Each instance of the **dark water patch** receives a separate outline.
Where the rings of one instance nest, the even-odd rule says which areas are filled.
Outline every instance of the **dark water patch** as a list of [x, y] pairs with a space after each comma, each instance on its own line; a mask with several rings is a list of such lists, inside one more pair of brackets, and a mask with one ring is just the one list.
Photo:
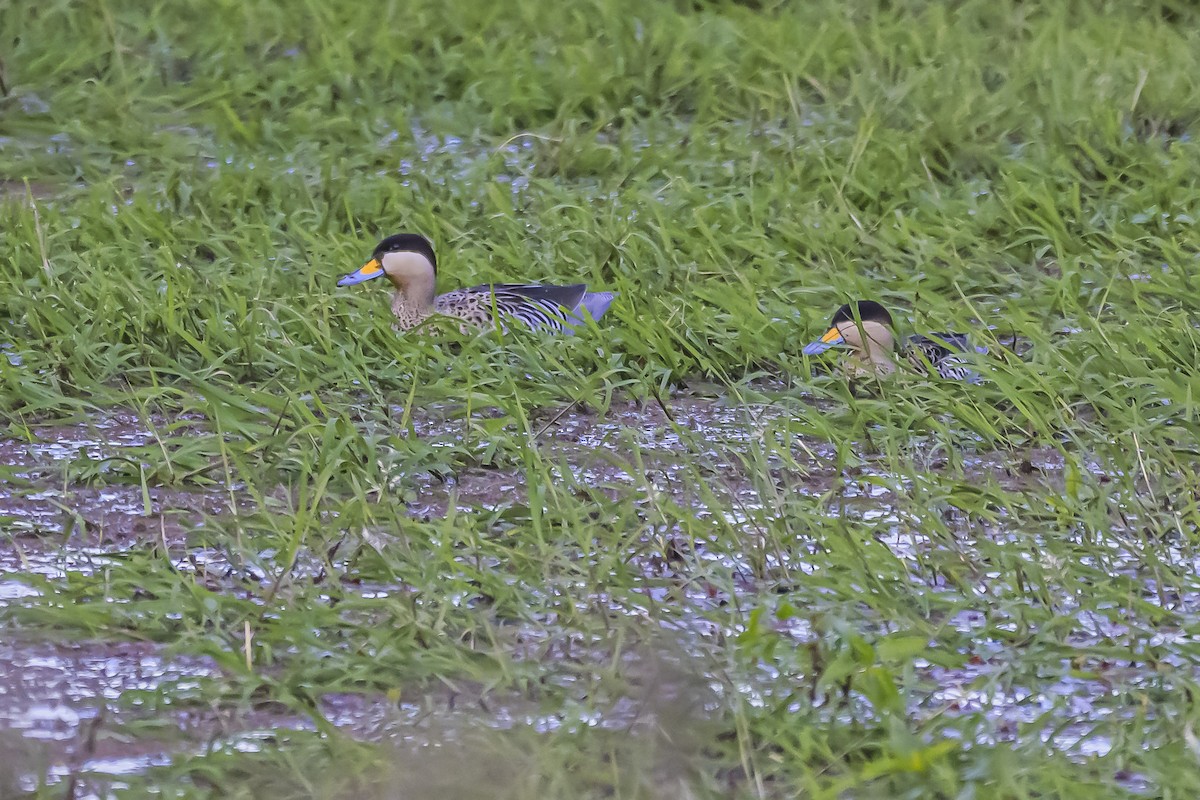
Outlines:
[[[141, 417], [130, 412], [119, 411], [92, 418], [84, 423], [37, 426], [24, 429], [20, 437], [12, 436], [0, 438], [0, 465], [32, 470], [53, 468], [64, 462], [82, 457], [97, 460], [119, 454], [121, 448], [146, 445], [153, 441], [153, 435]], [[168, 423], [164, 418], [150, 421], [157, 426], [165, 427]]]
[[29, 642], [8, 634], [0, 645], [0, 729], [19, 733], [26, 742], [25, 782], [36, 782], [36, 776], [53, 781], [79, 772], [101, 773], [111, 776], [135, 774], [164, 761], [164, 749], [179, 739], [203, 740], [210, 731], [199, 729], [195, 716], [181, 707], [164, 719], [160, 705], [154, 702], [157, 732], [167, 738], [150, 740], [121, 733], [141, 718], [138, 699], [194, 690], [197, 680], [215, 675], [216, 667], [208, 658], [164, 656], [158, 646], [131, 642]]
[[116, 485], [103, 487], [21, 488], [8, 484], [0, 487], [0, 517], [7, 535], [24, 537], [45, 536], [74, 537], [75, 546], [127, 545], [135, 541], [158, 540], [177, 543], [207, 515], [225, 513], [229, 507], [229, 494], [221, 491], [196, 492], [155, 487]]
[[31, 195], [34, 200], [42, 200], [51, 199], [59, 195], [62, 191], [58, 186], [42, 181], [30, 181], [6, 179], [0, 179], [0, 201], [16, 201], [27, 200]]

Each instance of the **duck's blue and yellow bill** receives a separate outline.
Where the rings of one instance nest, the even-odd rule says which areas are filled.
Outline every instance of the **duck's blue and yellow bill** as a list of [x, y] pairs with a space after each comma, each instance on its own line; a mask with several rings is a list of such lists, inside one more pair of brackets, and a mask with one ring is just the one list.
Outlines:
[[815, 355], [840, 344], [844, 343], [844, 338], [835, 326], [827, 331], [821, 338], [810, 343], [803, 348], [802, 353], [806, 355]]
[[358, 284], [374, 278], [381, 277], [384, 273], [381, 263], [378, 259], [373, 258], [360, 268], [354, 272], [344, 276], [338, 281], [337, 286], [341, 287]]

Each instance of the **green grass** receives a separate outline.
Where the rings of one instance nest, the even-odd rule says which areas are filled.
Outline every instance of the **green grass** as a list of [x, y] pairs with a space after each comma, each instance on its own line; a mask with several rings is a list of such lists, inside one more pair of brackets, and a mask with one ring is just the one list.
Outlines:
[[[1200, 207], [1200, 14], [1185, 2], [633, 2], [404, 2], [78, 3], [0, 4], [0, 378], [1, 452], [90, 427], [101, 443], [114, 412], [133, 415], [143, 440], [6, 470], [11, 498], [62, 489], [62, 527], [7, 526], [0, 551], [66, 558], [65, 574], [18, 572], [37, 592], [0, 605], [1, 638], [28, 643], [148, 643], [163, 659], [212, 659], [210, 673], [110, 698], [97, 752], [168, 752], [169, 764], [79, 780], [122, 797], [475, 797], [1196, 797], [1200, 582], [1196, 578]], [[382, 287], [335, 288], [382, 236], [402, 229], [425, 232], [438, 246], [442, 287], [496, 280], [584, 281], [621, 295], [597, 329], [572, 339], [396, 335]], [[981, 360], [984, 385], [942, 384], [903, 374], [876, 391], [855, 393], [799, 350], [852, 297], [881, 298], [914, 330], [978, 329], [983, 340], [1017, 333], [1033, 345], [1026, 360]], [[77, 503], [99, 491], [127, 490], [148, 508], [143, 529], [112, 524]], [[3, 766], [0, 788], [20, 781], [32, 797], [63, 797], [63, 782]], [[50, 747], [40, 759], [81, 768], [86, 724], [71, 751]], [[70, 558], [98, 539], [110, 560], [90, 570]], [[176, 499], [191, 497], [224, 510], [181, 516]]]

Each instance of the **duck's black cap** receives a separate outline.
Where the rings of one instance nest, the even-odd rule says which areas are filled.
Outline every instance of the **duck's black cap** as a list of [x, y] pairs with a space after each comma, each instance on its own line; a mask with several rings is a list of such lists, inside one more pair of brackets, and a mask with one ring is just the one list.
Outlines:
[[[832, 328], [844, 322], [853, 322], [857, 319], [865, 322], [869, 321], [883, 324], [889, 327], [894, 327], [892, 317], [886, 308], [878, 302], [871, 300], [861, 300], [851, 304], [846, 304], [840, 307], [831, 320], [830, 327]], [[857, 318], [854, 310], [857, 309]]]
[[373, 253], [373, 258], [379, 259], [385, 254], [391, 252], [414, 252], [425, 256], [436, 272], [437, 267], [436, 258], [432, 245], [427, 238], [419, 234], [409, 233], [397, 233], [382, 240], [376, 247]]

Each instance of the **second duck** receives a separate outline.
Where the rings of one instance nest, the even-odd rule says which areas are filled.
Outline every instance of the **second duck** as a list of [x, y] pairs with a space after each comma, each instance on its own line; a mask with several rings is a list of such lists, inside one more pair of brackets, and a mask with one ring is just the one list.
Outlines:
[[[894, 373], [897, 368], [893, 355], [896, 350], [895, 326], [891, 315], [884, 306], [874, 300], [861, 300], [840, 307], [829, 324], [829, 329], [821, 338], [806, 345], [802, 351], [805, 355], [815, 355], [835, 346], [844, 345], [850, 350], [848, 368], [843, 370], [852, 376], [880, 376]], [[925, 373], [930, 367], [943, 379], [979, 382], [979, 375], [967, 366], [963, 354], [969, 352], [988, 353], [987, 347], [970, 345], [966, 335], [958, 333], [932, 333], [927, 335], [912, 335], [905, 340], [901, 350], [918, 371]]]
[[617, 295], [613, 292], [588, 292], [586, 284], [554, 285], [536, 283], [520, 284], [487, 284], [457, 289], [438, 295], [436, 291], [437, 259], [431, 244], [423, 235], [409, 233], [399, 233], [381, 240], [364, 266], [340, 279], [337, 286], [347, 286], [386, 276], [395, 288], [392, 307], [398, 329], [410, 330], [436, 314], [451, 317], [478, 327], [499, 326], [504, 329], [513, 320], [532, 330], [571, 333], [575, 327], [584, 324], [584, 314], [598, 320], [607, 310]]

